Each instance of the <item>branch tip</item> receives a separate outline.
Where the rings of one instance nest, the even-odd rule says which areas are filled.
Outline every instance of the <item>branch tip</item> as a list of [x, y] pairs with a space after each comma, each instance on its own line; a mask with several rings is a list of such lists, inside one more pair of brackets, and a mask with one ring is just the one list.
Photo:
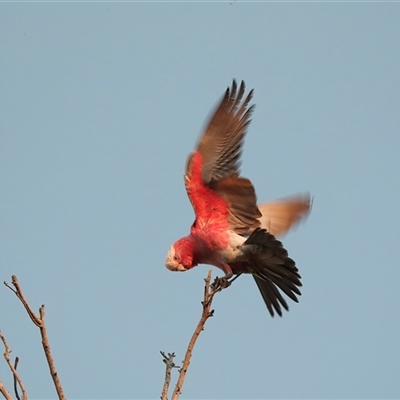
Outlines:
[[[8, 288], [14, 292], [21, 302], [26, 310], [30, 318], [35, 325], [39, 327], [42, 340], [42, 344], [46, 358], [57, 394], [60, 400], [65, 400], [66, 398], [63, 391], [62, 386], [57, 373], [55, 366], [54, 360], [51, 352], [45, 323], [44, 319], [45, 311], [43, 304], [39, 309], [39, 316], [36, 315], [29, 304], [24, 295], [21, 288], [16, 275], [12, 275], [12, 284], [14, 288], [12, 286], [5, 282], [4, 283]], [[27, 400], [25, 389], [23, 389], [22, 382], [18, 381], [20, 387], [22, 392], [22, 400]], [[16, 369], [15, 371], [14, 376], [17, 377]]]

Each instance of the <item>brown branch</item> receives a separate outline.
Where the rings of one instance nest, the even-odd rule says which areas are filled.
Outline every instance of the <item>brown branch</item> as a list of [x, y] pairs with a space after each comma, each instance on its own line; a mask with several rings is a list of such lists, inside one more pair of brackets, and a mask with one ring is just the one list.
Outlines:
[[66, 400], [58, 374], [56, 370], [54, 360], [52, 356], [45, 323], [45, 307], [43, 304], [39, 309], [39, 317], [33, 311], [26, 299], [19, 284], [17, 277], [14, 274], [12, 277], [12, 283], [13, 287], [4, 281], [4, 283], [8, 288], [14, 292], [21, 302], [25, 308], [29, 316], [34, 324], [39, 327], [42, 340], [42, 344], [47, 361], [50, 371], [51, 376], [53, 380], [56, 391], [60, 400]]
[[206, 322], [209, 318], [213, 316], [214, 312], [211, 308], [212, 302], [215, 294], [221, 290], [220, 282], [217, 278], [213, 284], [209, 283], [211, 282], [212, 270], [210, 270], [206, 279], [205, 278], [204, 298], [202, 302], [203, 309], [201, 317], [199, 322], [194, 332], [190, 341], [184, 358], [182, 367], [179, 372], [180, 372], [179, 377], [177, 382], [173, 393], [172, 400], [177, 400], [182, 392], [183, 385], [188, 368], [190, 364], [190, 361], [195, 344], [201, 332], [204, 328]]
[[0, 338], [2, 341], [4, 345], [5, 351], [3, 355], [13, 375], [15, 381], [17, 381], [19, 386], [20, 386], [22, 392], [23, 400], [27, 400], [27, 394], [23, 383], [15, 367], [11, 361], [10, 358], [11, 349], [9, 347], [5, 337], [4, 336], [0, 330]]
[[40, 328], [42, 323], [41, 321], [35, 314], [26, 300], [23, 294], [17, 278], [15, 275], [12, 275], [12, 284], [15, 288], [15, 289], [6, 282], [4, 280], [4, 285], [6, 286], [15, 293], [18, 298], [19, 298], [26, 310], [33, 323]]
[[6, 400], [13, 400], [11, 395], [6, 388], [2, 382], [0, 380], [0, 392]]
[[168, 353], [168, 357], [163, 351], [159, 351], [163, 357], [163, 361], [166, 365], [165, 379], [163, 388], [161, 396], [161, 400], [168, 400], [168, 391], [171, 378], [171, 374], [172, 368], [180, 368], [173, 362], [175, 355], [175, 353]]

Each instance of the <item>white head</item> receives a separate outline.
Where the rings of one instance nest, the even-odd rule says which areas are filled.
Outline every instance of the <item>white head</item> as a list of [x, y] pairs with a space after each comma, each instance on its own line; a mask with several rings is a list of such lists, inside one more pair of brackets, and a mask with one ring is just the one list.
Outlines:
[[166, 268], [172, 271], [185, 271], [189, 269], [182, 265], [182, 260], [179, 253], [175, 250], [175, 246], [173, 245], [172, 245], [169, 250], [166, 259], [165, 264]]

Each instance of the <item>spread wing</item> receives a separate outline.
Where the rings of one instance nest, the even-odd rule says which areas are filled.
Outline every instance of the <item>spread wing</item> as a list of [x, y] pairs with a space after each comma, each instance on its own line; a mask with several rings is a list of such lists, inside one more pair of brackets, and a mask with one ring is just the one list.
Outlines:
[[211, 213], [207, 199], [212, 198], [214, 203], [216, 199], [223, 199], [224, 203], [228, 205], [229, 214], [228, 219], [231, 228], [238, 233], [246, 233], [258, 226], [261, 215], [256, 204], [256, 197], [254, 188], [251, 182], [247, 179], [239, 176], [240, 159], [245, 135], [255, 106], [248, 106], [253, 94], [252, 89], [244, 100], [245, 86], [243, 80], [238, 88], [235, 79], [231, 88], [228, 88], [210, 120], [204, 133], [198, 142], [197, 149], [188, 159], [185, 175], [185, 181], [188, 194], [197, 216]]

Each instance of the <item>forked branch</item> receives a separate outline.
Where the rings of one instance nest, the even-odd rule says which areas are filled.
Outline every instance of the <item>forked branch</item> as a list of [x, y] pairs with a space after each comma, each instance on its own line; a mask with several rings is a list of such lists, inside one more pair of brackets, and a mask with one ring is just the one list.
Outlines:
[[56, 370], [54, 360], [52, 356], [45, 323], [45, 307], [43, 304], [39, 309], [39, 317], [35, 314], [30, 306], [23, 293], [17, 278], [14, 274], [12, 277], [12, 286], [5, 282], [3, 283], [11, 290], [12, 290], [19, 299], [25, 308], [29, 316], [34, 324], [39, 327], [42, 340], [42, 344], [47, 361], [50, 371], [51, 376], [57, 392], [59, 400], [65, 400], [66, 398], [63, 391], [60, 379]]
[[175, 365], [174, 361], [175, 353], [168, 353], [168, 357], [163, 351], [159, 351], [163, 357], [163, 361], [166, 365], [165, 379], [163, 388], [161, 396], [161, 400], [168, 400], [168, 394], [169, 386], [171, 379], [171, 372], [173, 368], [179, 368], [179, 367]]
[[[214, 312], [211, 308], [212, 302], [215, 294], [222, 289], [217, 278], [213, 284], [211, 284], [212, 269], [210, 270], [206, 279], [205, 280], [204, 294], [202, 304], [203, 309], [201, 317], [188, 345], [181, 369], [179, 371], [179, 376], [172, 396], [172, 400], [177, 400], [182, 392], [182, 389], [188, 368], [189, 368], [191, 358], [194, 347], [199, 336], [204, 327], [207, 320], [213, 316]], [[168, 374], [166, 371], [166, 379], [165, 381], [161, 399], [166, 400], [168, 399], [167, 394], [170, 377], [171, 367]], [[165, 359], [165, 354], [162, 353], [164, 357], [164, 362], [166, 362], [168, 369], [168, 365]]]

